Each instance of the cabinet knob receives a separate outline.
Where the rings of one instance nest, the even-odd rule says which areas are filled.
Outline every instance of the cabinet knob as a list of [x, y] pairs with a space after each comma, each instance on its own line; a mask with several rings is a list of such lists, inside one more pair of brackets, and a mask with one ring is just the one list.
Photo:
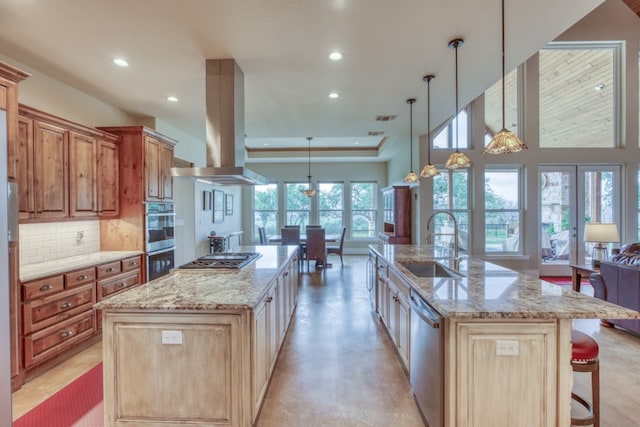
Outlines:
[[62, 331], [60, 335], [61, 338], [65, 338], [69, 337], [73, 335], [73, 332], [68, 330], [66, 331]]
[[106, 272], [112, 272], [115, 270], [111, 267], [110, 267], [106, 269]]
[[118, 286], [119, 288], [123, 288], [127, 285], [124, 283], [119, 283]]
[[86, 275], [81, 275], [77, 277], [77, 280], [85, 280], [89, 277]]
[[47, 291], [52, 289], [54, 287], [50, 284], [47, 284], [42, 286], [38, 289], [41, 291]]
[[67, 301], [67, 302], [62, 303], [60, 306], [61, 309], [66, 309], [72, 307], [72, 303]]

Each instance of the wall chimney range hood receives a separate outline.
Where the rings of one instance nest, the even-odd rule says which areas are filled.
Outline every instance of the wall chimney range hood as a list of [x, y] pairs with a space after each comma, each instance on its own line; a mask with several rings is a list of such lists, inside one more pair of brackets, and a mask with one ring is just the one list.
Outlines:
[[187, 177], [209, 182], [215, 185], [252, 185], [268, 183], [267, 179], [248, 169], [244, 165], [245, 152], [244, 141], [244, 74], [234, 59], [218, 59], [216, 60], [206, 60], [206, 167], [176, 168], [171, 169], [172, 176], [179, 177]]

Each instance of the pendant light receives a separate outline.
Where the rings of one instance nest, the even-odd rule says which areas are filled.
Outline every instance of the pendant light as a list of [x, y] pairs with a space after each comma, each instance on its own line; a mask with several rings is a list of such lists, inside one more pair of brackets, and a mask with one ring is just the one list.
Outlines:
[[411, 98], [406, 101], [410, 106], [410, 166], [410, 170], [404, 179], [404, 183], [415, 183], [419, 181], [418, 175], [414, 173], [412, 169], [413, 163], [412, 159], [413, 155], [413, 150], [412, 145], [413, 139], [412, 130], [413, 126], [412, 123], [413, 109], [413, 105], [416, 101], [416, 98]]
[[526, 145], [520, 140], [514, 132], [506, 129], [505, 122], [505, 5], [504, 7], [505, 1], [502, 0], [502, 84], [502, 130], [496, 133], [484, 150], [483, 153], [492, 154], [506, 154], [518, 152], [527, 149]]
[[427, 131], [428, 129], [427, 138], [427, 154], [428, 156], [427, 161], [427, 165], [424, 166], [420, 174], [420, 177], [427, 178], [431, 178], [436, 176], [440, 174], [440, 173], [435, 166], [431, 164], [430, 153], [431, 142], [430, 129], [430, 84], [431, 80], [435, 79], [435, 75], [427, 75], [423, 77], [423, 81], [427, 82]]
[[301, 190], [301, 191], [304, 195], [308, 197], [312, 197], [316, 195], [316, 190], [313, 186], [311, 181], [310, 164], [310, 151], [311, 153], [310, 145], [312, 138], [313, 137], [307, 137], [308, 143], [308, 176], [307, 174], [308, 182], [308, 188], [306, 189]]
[[458, 112], [458, 48], [465, 42], [461, 39], [455, 39], [450, 41], [448, 46], [454, 49], [455, 53], [455, 116], [454, 114], [455, 122], [455, 152], [450, 156], [445, 164], [445, 168], [450, 169], [469, 168], [472, 164], [471, 160], [464, 154], [460, 152], [458, 146]]

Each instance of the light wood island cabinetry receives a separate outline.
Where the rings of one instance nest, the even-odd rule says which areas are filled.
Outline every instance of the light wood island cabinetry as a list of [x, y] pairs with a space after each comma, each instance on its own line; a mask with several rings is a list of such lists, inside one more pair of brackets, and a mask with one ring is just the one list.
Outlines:
[[261, 251], [262, 256], [240, 271], [190, 270], [176, 270], [145, 285], [106, 299], [96, 305], [103, 311], [103, 333], [105, 426], [158, 426], [175, 425], [248, 427], [254, 424], [297, 301], [298, 273], [298, 248], [283, 246], [259, 247], [241, 247], [242, 252]]

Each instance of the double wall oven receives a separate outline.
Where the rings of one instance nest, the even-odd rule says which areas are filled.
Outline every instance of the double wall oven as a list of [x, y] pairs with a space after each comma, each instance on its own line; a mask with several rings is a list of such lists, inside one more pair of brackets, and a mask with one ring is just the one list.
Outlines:
[[145, 244], [147, 275], [147, 280], [152, 280], [168, 273], [174, 266], [175, 239], [174, 235], [175, 227], [175, 212], [173, 203], [163, 203], [147, 202], [145, 205]]

